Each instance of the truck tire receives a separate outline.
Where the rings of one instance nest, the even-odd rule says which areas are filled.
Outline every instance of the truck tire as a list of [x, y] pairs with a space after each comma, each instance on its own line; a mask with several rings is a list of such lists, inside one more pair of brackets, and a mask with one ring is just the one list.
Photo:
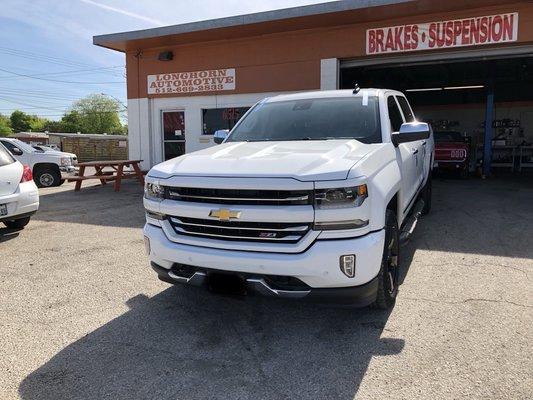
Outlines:
[[30, 217], [26, 217], [18, 219], [14, 220], [4, 221], [3, 222], [6, 226], [7, 227], [11, 229], [23, 229], [30, 221]]
[[424, 202], [424, 206], [422, 209], [421, 214], [424, 215], [430, 214], [429, 213], [431, 209], [432, 191], [432, 181], [431, 176], [428, 176], [427, 182], [426, 183], [420, 195], [421, 198]]
[[385, 242], [381, 266], [378, 276], [378, 288], [376, 300], [372, 305], [375, 308], [385, 310], [392, 308], [394, 306], [398, 291], [399, 281], [400, 258], [399, 231], [396, 214], [391, 210], [386, 210]]
[[37, 186], [41, 188], [48, 187], [59, 186], [60, 184], [61, 177], [59, 172], [51, 168], [37, 168], [34, 174], [34, 180]]

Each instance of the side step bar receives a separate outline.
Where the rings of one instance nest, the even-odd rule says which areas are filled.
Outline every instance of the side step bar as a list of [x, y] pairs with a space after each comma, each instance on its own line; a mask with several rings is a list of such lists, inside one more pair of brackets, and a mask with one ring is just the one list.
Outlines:
[[400, 231], [400, 244], [406, 244], [409, 240], [415, 229], [419, 218], [425, 205], [424, 200], [418, 200], [413, 209], [404, 223]]

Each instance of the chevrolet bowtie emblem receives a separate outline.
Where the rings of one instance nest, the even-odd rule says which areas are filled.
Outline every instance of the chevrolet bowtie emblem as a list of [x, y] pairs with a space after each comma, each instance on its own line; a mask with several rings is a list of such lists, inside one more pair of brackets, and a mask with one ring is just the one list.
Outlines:
[[231, 219], [239, 219], [241, 215], [241, 211], [237, 211], [226, 209], [219, 209], [217, 210], [211, 210], [209, 214], [210, 217], [218, 218], [221, 221], [228, 221]]

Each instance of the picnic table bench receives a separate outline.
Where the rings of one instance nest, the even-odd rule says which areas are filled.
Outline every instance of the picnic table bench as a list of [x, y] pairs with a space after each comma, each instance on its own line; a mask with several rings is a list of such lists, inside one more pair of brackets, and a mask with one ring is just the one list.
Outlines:
[[[122, 179], [135, 178], [144, 186], [144, 177], [139, 165], [142, 160], [112, 160], [110, 161], [95, 161], [80, 163], [78, 164], [79, 170], [78, 174], [79, 175], [67, 178], [68, 182], [76, 182], [75, 187], [75, 191], [80, 191], [83, 180], [98, 179], [103, 186], [109, 181], [114, 181], [114, 191], [120, 191], [121, 183]], [[92, 175], [85, 175], [86, 169], [88, 167], [93, 167], [96, 172]], [[134, 171], [129, 171], [124, 169], [131, 167]], [[104, 171], [104, 168], [111, 168], [111, 170]]]

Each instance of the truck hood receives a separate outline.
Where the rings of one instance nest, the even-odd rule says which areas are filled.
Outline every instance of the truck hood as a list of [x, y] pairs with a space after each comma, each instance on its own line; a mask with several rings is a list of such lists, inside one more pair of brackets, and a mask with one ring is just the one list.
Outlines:
[[232, 142], [184, 155], [157, 165], [149, 172], [149, 176], [160, 178], [167, 178], [171, 176], [252, 177], [272, 177], [294, 178], [302, 181], [325, 180], [341, 180], [346, 179], [351, 168], [360, 160], [375, 149], [379, 144], [364, 144], [352, 139], [344, 140], [300, 141]]

